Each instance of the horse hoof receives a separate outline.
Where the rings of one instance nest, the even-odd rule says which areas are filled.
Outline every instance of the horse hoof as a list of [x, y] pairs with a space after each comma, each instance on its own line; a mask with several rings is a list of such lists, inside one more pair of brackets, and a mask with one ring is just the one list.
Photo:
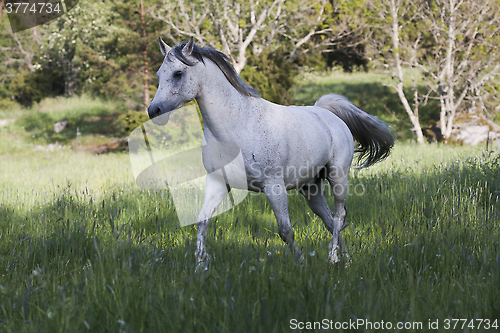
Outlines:
[[[336, 255], [334, 256], [330, 256], [328, 260], [328, 264], [330, 265], [334, 265], [340, 262], [341, 261]], [[348, 257], [346, 257], [343, 261], [345, 265], [344, 267], [346, 268], [350, 266], [352, 264], [352, 260]]]
[[206, 254], [199, 256], [197, 256], [197, 263], [195, 271], [197, 272], [206, 271], [208, 270], [208, 268], [210, 261], [210, 256]]
[[195, 269], [195, 272], [203, 272], [208, 271], [208, 266], [205, 262], [202, 262], [198, 263]]
[[329, 255], [328, 262], [331, 265], [338, 263], [340, 261], [337, 255], [335, 254], [330, 256]]
[[203, 272], [208, 270], [209, 262], [209, 260], [205, 260], [207, 259], [203, 260], [198, 260], [198, 262], [195, 269], [196, 272]]

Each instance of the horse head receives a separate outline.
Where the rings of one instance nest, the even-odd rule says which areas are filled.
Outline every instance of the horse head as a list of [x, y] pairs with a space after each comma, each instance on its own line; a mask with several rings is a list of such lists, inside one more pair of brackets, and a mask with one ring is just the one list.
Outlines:
[[181, 107], [186, 103], [194, 99], [198, 93], [199, 86], [196, 74], [196, 65], [201, 61], [192, 55], [193, 49], [195, 46], [192, 37], [188, 42], [184, 42], [174, 48], [170, 48], [160, 37], [159, 39], [160, 49], [165, 58], [161, 66], [157, 72], [159, 83], [158, 89], [151, 103], [148, 108], [148, 114], [155, 124], [160, 125], [166, 125], [171, 112]]

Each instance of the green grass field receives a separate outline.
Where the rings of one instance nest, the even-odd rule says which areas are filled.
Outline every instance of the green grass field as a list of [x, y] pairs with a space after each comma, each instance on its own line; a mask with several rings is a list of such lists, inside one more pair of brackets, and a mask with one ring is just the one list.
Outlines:
[[[24, 110], [11, 114], [5, 111], [0, 117], [14, 119], [0, 130], [0, 332], [289, 332], [294, 319], [300, 322], [330, 320], [335, 323], [364, 319], [373, 323], [390, 322], [395, 328], [399, 321], [413, 327], [407, 331], [428, 331], [429, 322], [439, 320], [439, 332], [444, 330], [447, 319], [475, 319], [472, 332], [495, 332], [494, 323], [500, 324], [500, 158], [498, 152], [488, 152], [480, 148], [438, 145], [416, 146], [399, 142], [388, 159], [369, 169], [351, 171], [351, 194], [347, 199], [348, 225], [343, 232], [353, 263], [327, 264], [328, 232], [295, 191], [289, 193], [290, 213], [296, 240], [307, 256], [304, 262], [297, 262], [278, 236], [273, 214], [265, 197], [250, 195], [240, 205], [212, 220], [207, 241], [208, 251], [213, 257], [209, 271], [195, 272], [196, 226], [179, 228], [170, 193], [166, 190], [141, 190], [135, 185], [127, 153], [93, 155], [85, 152], [77, 154], [69, 148], [52, 152], [34, 151], [33, 142], [51, 142], [44, 135], [48, 130], [46, 124], [39, 137], [23, 125], [32, 114]], [[102, 111], [80, 110], [96, 116], [115, 108], [97, 100], [92, 106]], [[479, 319], [490, 319], [490, 330], [484, 321], [478, 329]], [[363, 326], [357, 331], [377, 331]], [[54, 121], [57, 117], [50, 111], [48, 116]]]

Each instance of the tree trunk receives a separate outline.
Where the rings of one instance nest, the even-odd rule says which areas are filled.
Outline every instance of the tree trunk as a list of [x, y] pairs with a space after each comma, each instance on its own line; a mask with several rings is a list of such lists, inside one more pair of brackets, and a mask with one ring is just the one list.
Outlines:
[[454, 66], [453, 62], [454, 42], [456, 36], [455, 25], [455, 0], [449, 0], [449, 21], [447, 37], [447, 46], [445, 62], [444, 75], [445, 88], [444, 103], [441, 104], [444, 109], [442, 107], [441, 114], [444, 113], [444, 117], [440, 117], [445, 119], [444, 128], [442, 128], [442, 134], [445, 139], [449, 139], [453, 124], [454, 113], [455, 109], [453, 105], [454, 100], [453, 71]]
[[[390, 0], [390, 7], [392, 18], [392, 43], [393, 41], [392, 49], [393, 57], [396, 67], [398, 80], [398, 84], [394, 87], [397, 92], [400, 99], [414, 127], [413, 129], [417, 136], [417, 142], [420, 144], [425, 144], [423, 133], [419, 122], [418, 109], [416, 105], [415, 109], [415, 113], [412, 109], [405, 95], [403, 90], [404, 86], [404, 74], [402, 69], [399, 49], [400, 45], [399, 36], [399, 13], [398, 15], [399, 7], [396, 5], [395, 0]], [[415, 103], [418, 105], [418, 101], [416, 99]]]
[[64, 63], [63, 69], [64, 68], [65, 91], [65, 95], [69, 97], [69, 96], [73, 96], [76, 93], [78, 86], [77, 78], [78, 74], [73, 62], [74, 57], [71, 57], [71, 60], [69, 59], [64, 60], [65, 65]]
[[146, 112], [147, 114], [147, 110], [149, 103], [150, 105], [150, 95], [148, 82], [149, 78], [148, 71], [148, 59], [147, 55], [148, 51], [147, 36], [145, 23], [144, 18], [144, 5], [143, 0], [141, 0], [140, 4], [141, 8], [141, 15], [142, 33], [144, 41], [144, 50], [143, 54], [144, 60], [144, 71], [143, 75], [144, 85], [144, 103]]
[[417, 138], [417, 142], [420, 144], [425, 144], [425, 141], [420, 123], [419, 122], [419, 118], [418, 113], [413, 112], [409, 103], [404, 94], [402, 81], [396, 89], [399, 97], [408, 115], [413, 126], [413, 131], [415, 131]]

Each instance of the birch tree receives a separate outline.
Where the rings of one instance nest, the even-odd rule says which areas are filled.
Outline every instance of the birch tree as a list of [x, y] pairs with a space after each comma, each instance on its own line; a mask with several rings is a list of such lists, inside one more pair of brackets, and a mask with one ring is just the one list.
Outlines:
[[152, 16], [165, 22], [170, 27], [166, 31], [167, 37], [175, 42], [190, 36], [195, 38], [198, 43], [203, 46], [211, 46], [220, 49], [232, 59], [235, 70], [240, 73], [247, 61], [247, 50], [251, 47], [253, 52], [258, 53], [278, 35], [284, 24], [283, 7], [284, 0], [263, 1], [245, 0], [230, 1], [226, 0], [200, 0], [187, 3], [183, 0], [175, 1], [165, 1], [152, 12]]
[[[382, 30], [382, 35], [375, 42], [376, 48], [386, 65], [390, 69], [395, 83], [389, 84], [396, 91], [401, 102], [413, 126], [412, 130], [416, 133], [418, 143], [424, 144], [425, 142], [419, 118], [419, 109], [422, 99], [419, 93], [414, 71], [418, 64], [419, 49], [422, 35], [419, 31], [415, 31], [414, 26], [408, 26], [414, 22], [417, 14], [410, 5], [410, 1], [402, 0], [383, 0], [371, 4], [375, 14], [375, 21], [378, 26], [376, 28]], [[405, 92], [405, 74], [404, 67], [411, 77], [413, 94], [413, 102], [411, 105]]]
[[291, 41], [292, 49], [288, 60], [292, 60], [299, 54], [304, 54], [317, 52], [324, 53], [340, 51], [346, 53], [349, 57], [358, 51], [357, 46], [371, 42], [372, 32], [363, 14], [366, 7], [366, 1], [362, 0], [350, 1], [312, 0], [314, 1], [287, 2], [286, 10], [288, 11], [285, 33], [286, 37]]
[[27, 68], [30, 72], [35, 72], [37, 65], [35, 59], [38, 48], [42, 40], [40, 29], [36, 27], [20, 33], [13, 33], [11, 29], [7, 24], [7, 14], [4, 18], [0, 16], [0, 37], [3, 41], [0, 47], [2, 54], [0, 57], [1, 61], [1, 67]]
[[445, 139], [450, 138], [457, 113], [467, 109], [466, 100], [480, 100], [480, 105], [484, 105], [483, 99], [498, 93], [494, 79], [500, 75], [500, 3], [496, 0], [434, 0], [419, 2], [417, 8], [421, 19], [425, 24], [432, 40], [432, 44], [424, 46], [427, 56], [418, 59], [418, 64], [425, 74], [424, 78], [429, 87], [436, 93], [441, 105], [440, 116], [440, 128]]
[[[494, 79], [500, 75], [500, 3], [496, 0], [382, 0], [372, 3], [379, 19], [380, 27], [390, 38], [380, 40], [379, 51], [386, 56], [386, 63], [392, 70], [397, 83], [393, 85], [417, 133], [418, 141], [424, 142], [419, 133], [418, 105], [428, 98], [437, 98], [440, 103], [440, 116], [439, 123], [442, 135], [445, 140], [450, 139], [457, 114], [477, 104], [483, 112], [488, 100], [498, 97], [498, 87]], [[410, 75], [414, 75], [416, 68], [423, 74], [422, 79], [429, 89], [424, 96], [419, 95], [415, 80], [413, 80], [413, 108], [404, 93], [404, 66]]]
[[356, 46], [370, 39], [367, 26], [360, 13], [355, 13], [352, 8], [362, 11], [364, 1], [296, 0], [199, 0], [188, 2], [181, 0], [173, 2], [164, 0], [152, 13], [153, 17], [164, 21], [168, 27], [164, 32], [167, 38], [177, 42], [188, 37], [194, 37], [201, 46], [211, 46], [221, 50], [230, 57], [237, 72], [240, 73], [247, 63], [249, 50], [256, 56], [266, 48], [286, 48], [289, 60], [293, 60], [303, 54], [315, 52], [327, 52], [337, 50], [354, 50]]

